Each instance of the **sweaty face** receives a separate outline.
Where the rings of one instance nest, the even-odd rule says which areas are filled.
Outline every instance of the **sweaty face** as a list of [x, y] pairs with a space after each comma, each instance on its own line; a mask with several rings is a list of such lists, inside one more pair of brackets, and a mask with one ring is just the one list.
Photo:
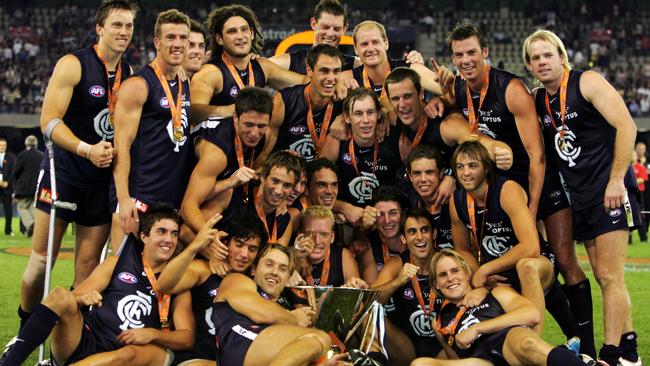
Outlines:
[[410, 79], [405, 79], [396, 83], [391, 83], [387, 86], [390, 97], [389, 98], [393, 108], [404, 125], [409, 126], [419, 121], [422, 116], [424, 111], [422, 103], [422, 95], [416, 91], [416, 89], [413, 83]]
[[238, 128], [238, 131], [242, 144], [250, 148], [256, 147], [265, 135], [269, 124], [270, 116], [267, 114], [260, 113], [256, 111], [243, 112], [239, 117], [235, 114], [233, 114], [233, 118]]
[[156, 262], [160, 263], [169, 260], [175, 252], [178, 240], [178, 225], [173, 219], [160, 219], [153, 224], [148, 235], [141, 233], [140, 237], [144, 245], [143, 254], [148, 261]]
[[421, 158], [412, 161], [410, 168], [409, 176], [413, 186], [419, 196], [425, 199], [431, 197], [440, 184], [441, 175], [435, 160], [426, 158]]
[[458, 262], [458, 261], [453, 258], [445, 256], [438, 260], [435, 270], [435, 287], [442, 293], [444, 297], [452, 302], [462, 300], [471, 289], [469, 274], [465, 272]]
[[547, 83], [556, 81], [562, 78], [563, 72], [562, 60], [557, 49], [553, 47], [547, 42], [543, 40], [538, 40], [531, 43], [529, 51], [530, 61], [528, 65], [534, 77], [543, 83]]
[[256, 268], [254, 280], [259, 287], [266, 293], [272, 297], [277, 298], [285, 287], [290, 275], [290, 265], [288, 255], [277, 249], [273, 249], [260, 259]]
[[314, 31], [314, 45], [321, 44], [327, 44], [337, 48], [343, 35], [347, 31], [347, 26], [344, 22], [344, 16], [342, 15], [337, 16], [330, 13], [322, 12], [319, 20], [312, 18], [310, 22], [312, 30]]
[[355, 43], [355, 51], [363, 64], [369, 66], [374, 66], [378, 65], [387, 59], [388, 42], [383, 39], [380, 30], [373, 26], [369, 26], [358, 30]]
[[122, 9], [113, 9], [108, 14], [103, 25], [96, 25], [96, 31], [99, 36], [100, 42], [104, 43], [112, 50], [120, 53], [125, 52], [132, 38], [134, 27], [134, 19], [133, 14], [130, 10]]
[[457, 158], [455, 169], [458, 181], [466, 191], [474, 191], [486, 182], [486, 172], [481, 162], [477, 159], [464, 154], [459, 154]]
[[[334, 95], [335, 89], [334, 87], [340, 78], [341, 68], [342, 68], [341, 61], [338, 57], [333, 57], [326, 55], [320, 55], [317, 60], [311, 75], [311, 85], [322, 98], [332, 98]], [[309, 74], [310, 68], [307, 66]]]
[[160, 28], [160, 37], [154, 37], [154, 44], [158, 53], [166, 63], [173, 66], [177, 66], [182, 64], [189, 45], [189, 27], [185, 24], [177, 24], [170, 23], [166, 24], [162, 24]]
[[334, 241], [334, 234], [333, 227], [334, 223], [328, 218], [306, 218], [303, 224], [303, 234], [312, 238], [315, 244], [314, 248], [310, 256], [311, 263], [318, 263], [324, 259], [327, 250]]
[[463, 77], [470, 81], [476, 80], [484, 69], [486, 64], [486, 60], [488, 56], [488, 52], [487, 48], [481, 49], [478, 38], [476, 36], [472, 36], [466, 39], [457, 41], [452, 41], [452, 60], [455, 65]]
[[256, 236], [248, 239], [233, 237], [229, 240], [228, 247], [228, 256], [227, 258], [230, 269], [234, 272], [246, 272], [252, 264], [258, 252], [260, 245], [260, 238]]
[[189, 45], [185, 59], [183, 63], [183, 67], [186, 72], [193, 73], [197, 72], [200, 68], [203, 63], [205, 56], [206, 52], [206, 48], [205, 41], [203, 34], [198, 32], [190, 32], [189, 41]]
[[291, 204], [299, 197], [303, 194], [306, 188], [307, 178], [305, 173], [303, 172], [300, 179], [294, 186], [289, 195], [287, 200], [287, 204]]
[[410, 217], [406, 219], [403, 236], [407, 246], [411, 254], [420, 259], [425, 259], [430, 255], [433, 250], [433, 229], [429, 221], [424, 218], [418, 218], [418, 219]]
[[327, 168], [323, 168], [313, 173], [309, 188], [309, 200], [311, 204], [324, 206], [328, 208], [332, 209], [335, 203], [338, 193], [338, 179], [335, 172]]
[[394, 238], [398, 236], [400, 232], [400, 223], [402, 210], [400, 204], [394, 201], [381, 201], [374, 204], [378, 212], [377, 223], [377, 228], [380, 234], [385, 238]]
[[228, 55], [235, 57], [243, 57], [247, 55], [251, 52], [253, 36], [253, 30], [245, 19], [240, 16], [233, 16], [225, 22], [222, 28], [222, 33], [215, 36], [216, 41]]
[[379, 117], [381, 112], [375, 103], [375, 101], [369, 96], [364, 97], [364, 98], [356, 100], [353, 104], [349, 113], [346, 113], [349, 120], [354, 138], [358, 140], [366, 140], [374, 138]]
[[286, 168], [282, 167], [273, 167], [266, 178], [262, 177], [263, 191], [263, 199], [268, 206], [276, 208], [286, 201], [294, 186], [296, 181], [295, 177], [292, 173], [288, 172]]

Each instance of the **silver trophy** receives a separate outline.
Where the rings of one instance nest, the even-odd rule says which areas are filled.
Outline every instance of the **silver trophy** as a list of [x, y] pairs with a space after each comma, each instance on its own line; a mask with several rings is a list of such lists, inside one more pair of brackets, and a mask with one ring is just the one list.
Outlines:
[[360, 349], [368, 351], [374, 340], [384, 350], [383, 344], [384, 334], [384, 309], [376, 300], [381, 292], [375, 290], [337, 287], [311, 286], [297, 286], [291, 287], [292, 297], [289, 301], [294, 305], [308, 305], [316, 310], [316, 316], [315, 327], [335, 336], [343, 345], [347, 346], [355, 333], [363, 326], [363, 330], [360, 334]]

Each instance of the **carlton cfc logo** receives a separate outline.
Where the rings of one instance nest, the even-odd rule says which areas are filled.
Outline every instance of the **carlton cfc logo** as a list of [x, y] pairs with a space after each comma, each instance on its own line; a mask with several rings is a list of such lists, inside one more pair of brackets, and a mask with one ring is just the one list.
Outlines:
[[94, 97], [99, 98], [104, 96], [105, 94], [105, 90], [102, 86], [98, 85], [94, 85], [89, 88], [89, 94]]

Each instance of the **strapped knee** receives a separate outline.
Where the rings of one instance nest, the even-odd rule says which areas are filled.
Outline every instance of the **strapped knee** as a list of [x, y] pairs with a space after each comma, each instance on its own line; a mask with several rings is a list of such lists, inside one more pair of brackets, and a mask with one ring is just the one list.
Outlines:
[[47, 257], [33, 251], [32, 251], [26, 268], [23, 275], [23, 281], [28, 285], [34, 287], [42, 287], [44, 284], [44, 277], [46, 266]]

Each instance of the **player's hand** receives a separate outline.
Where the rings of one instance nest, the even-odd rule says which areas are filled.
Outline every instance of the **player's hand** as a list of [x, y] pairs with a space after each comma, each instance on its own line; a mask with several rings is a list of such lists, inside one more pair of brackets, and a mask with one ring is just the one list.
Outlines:
[[455, 76], [453, 72], [446, 67], [438, 65], [437, 61], [432, 57], [430, 60], [432, 64], [432, 71], [436, 74], [435, 81], [439, 83], [443, 91], [443, 94], [451, 94], [453, 87]]
[[308, 327], [312, 325], [315, 319], [316, 313], [314, 309], [310, 307], [306, 306], [307, 307], [302, 307], [291, 311], [297, 321], [298, 325], [304, 327]]
[[237, 187], [243, 184], [246, 184], [253, 180], [257, 179], [257, 174], [255, 170], [245, 166], [236, 170], [229, 179], [232, 179], [234, 183], [232, 187]]
[[332, 137], [337, 140], [342, 141], [348, 140], [351, 136], [351, 130], [348, 123], [347, 125], [341, 115], [338, 115], [334, 120], [330, 126], [328, 133], [328, 135]]
[[359, 289], [368, 289], [369, 287], [367, 283], [363, 280], [360, 278], [356, 277], [352, 277], [347, 281], [346, 282], [342, 287], [354, 288]]
[[476, 288], [467, 293], [461, 302], [458, 303], [458, 306], [461, 307], [471, 308], [479, 305], [485, 298], [489, 294], [489, 290], [484, 287], [479, 287], [481, 288]]
[[226, 261], [215, 259], [217, 258], [210, 258], [209, 263], [209, 267], [211, 271], [211, 273], [215, 274], [221, 277], [225, 277], [230, 271], [228, 264], [224, 262]]
[[614, 180], [610, 178], [606, 187], [604, 199], [604, 205], [606, 210], [610, 210], [624, 206], [626, 192], [623, 180]]
[[295, 270], [294, 270], [291, 276], [287, 282], [287, 287], [291, 287], [305, 285], [307, 284], [305, 280], [301, 277], [299, 272]]
[[506, 286], [510, 287], [510, 285], [507, 281], [509, 279], [505, 277], [500, 275], [494, 274], [495, 275], [491, 275], [487, 276], [487, 279], [484, 286], [491, 289], [502, 286]]
[[196, 253], [197, 253], [212, 243], [217, 241], [216, 245], [221, 247], [221, 253], [217, 252], [217, 258], [224, 259], [227, 254], [227, 247], [219, 241], [219, 237], [223, 237], [226, 235], [219, 235], [219, 230], [213, 227], [224, 217], [220, 213], [218, 213], [213, 216], [202, 226], [192, 242], [187, 246], [190, 248]]
[[303, 233], [299, 233], [294, 241], [294, 245], [295, 253], [297, 258], [302, 259], [308, 257], [312, 252], [315, 245], [315, 242], [311, 235], [306, 235]]
[[106, 168], [110, 167], [113, 159], [114, 153], [113, 147], [111, 143], [107, 141], [99, 141], [97, 144], [91, 145], [88, 154], [88, 158], [92, 164], [100, 168]]
[[485, 271], [481, 265], [474, 273], [471, 280], [472, 287], [476, 288], [481, 287], [487, 287], [486, 283], [488, 275]]
[[412, 277], [416, 275], [418, 270], [419, 270], [419, 267], [414, 265], [415, 264], [408, 263], [404, 263], [399, 273], [397, 278], [398, 280], [402, 285], [407, 283]]
[[347, 96], [349, 90], [352, 89], [358, 88], [359, 86], [358, 82], [353, 78], [342, 78], [335, 84], [335, 93], [334, 100], [339, 101], [344, 100]]
[[453, 194], [455, 190], [455, 179], [450, 176], [444, 176], [438, 187], [434, 193], [434, 210], [437, 211], [445, 204], [447, 204], [450, 198]]
[[151, 343], [155, 338], [155, 329], [151, 328], [139, 328], [137, 329], [129, 329], [120, 333], [117, 338], [119, 342], [125, 345], [146, 345]]
[[424, 64], [423, 55], [422, 57], [421, 53], [416, 50], [412, 50], [405, 56], [405, 61], [407, 64], [411, 64], [415, 63]]
[[93, 290], [80, 295], [76, 295], [76, 301], [78, 305], [82, 307], [85, 306], [94, 306], [101, 307], [103, 298], [101, 294], [97, 290]]
[[363, 217], [364, 210], [360, 207], [352, 205], [353, 204], [348, 204], [343, 211], [345, 218], [349, 224], [355, 227], [359, 225]]
[[324, 365], [325, 366], [353, 366], [353, 364], [349, 362], [347, 362], [347, 359], [349, 355], [350, 354], [346, 352], [346, 353], [335, 354], [329, 359], [327, 361]]
[[1, 181], [0, 183], [0, 187], [3, 188], [7, 188], [8, 186], [8, 181]]
[[508, 170], [512, 167], [513, 161], [513, 155], [512, 150], [499, 147], [494, 147], [493, 151], [493, 155], [497, 168], [504, 170]]
[[373, 206], [366, 206], [363, 212], [363, 216], [360, 225], [362, 229], [367, 230], [371, 228], [376, 224], [378, 215], [379, 213], [377, 209]]
[[455, 337], [455, 341], [459, 348], [464, 349], [469, 348], [480, 335], [480, 334], [476, 328], [476, 326], [471, 326], [463, 332], [457, 334]]
[[440, 97], [434, 97], [426, 103], [424, 110], [428, 118], [433, 118], [442, 117], [444, 113], [445, 107], [443, 102]]
[[135, 199], [129, 198], [126, 200], [119, 201], [119, 211], [118, 215], [122, 229], [125, 235], [136, 232], [139, 224], [139, 213], [136, 204]]

